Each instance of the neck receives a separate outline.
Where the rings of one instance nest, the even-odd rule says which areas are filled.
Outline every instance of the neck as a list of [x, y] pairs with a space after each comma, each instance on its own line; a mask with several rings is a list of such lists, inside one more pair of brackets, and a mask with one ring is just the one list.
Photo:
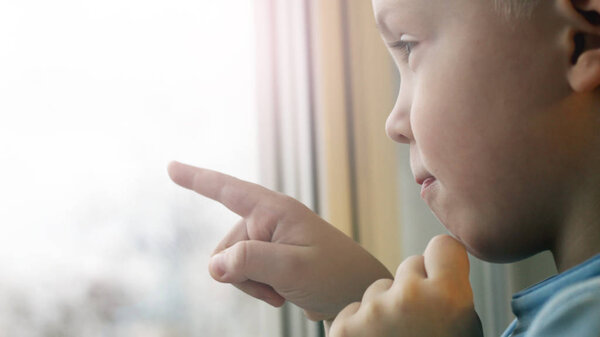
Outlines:
[[568, 108], [564, 108], [566, 119], [562, 133], [567, 136], [563, 141], [569, 149], [562, 164], [570, 167], [570, 176], [564, 178], [568, 180], [562, 201], [566, 201], [562, 212], [564, 216], [555, 228], [554, 241], [551, 248], [558, 272], [562, 272], [583, 262], [600, 252], [600, 113], [600, 95], [595, 93], [572, 95], [570, 100], [566, 101]]
[[574, 194], [564, 220], [558, 231], [552, 250], [557, 269], [562, 272], [581, 263], [595, 255], [600, 253], [600, 177], [596, 176], [595, 179], [591, 179], [587, 180], [583, 179], [584, 175], [580, 175], [579, 186], [583, 186], [578, 193]]

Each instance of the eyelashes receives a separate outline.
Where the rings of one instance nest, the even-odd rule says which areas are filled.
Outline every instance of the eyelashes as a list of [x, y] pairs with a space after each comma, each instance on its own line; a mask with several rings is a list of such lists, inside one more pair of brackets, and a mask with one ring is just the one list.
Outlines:
[[410, 41], [401, 40], [388, 44], [389, 48], [396, 50], [400, 52], [400, 55], [404, 61], [408, 61], [408, 59], [414, 49], [418, 43], [418, 42], [414, 41]]

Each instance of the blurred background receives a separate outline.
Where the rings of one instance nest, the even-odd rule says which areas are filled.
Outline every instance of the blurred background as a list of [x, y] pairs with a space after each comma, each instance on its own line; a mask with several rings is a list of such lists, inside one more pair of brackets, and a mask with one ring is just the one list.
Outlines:
[[259, 305], [232, 288], [213, 282], [207, 275], [208, 254], [237, 218], [220, 206], [182, 190], [169, 180], [165, 167], [174, 159], [218, 169], [256, 182], [258, 174], [254, 3], [249, 0], [217, 1], [163, 0], [53, 1], [0, 1], [0, 337], [32, 336], [260, 336]]
[[[221, 206], [174, 185], [167, 177], [166, 166], [173, 159], [218, 170], [264, 185], [297, 198], [367, 248], [392, 271], [407, 256], [421, 253], [430, 237], [445, 231], [421, 201], [408, 164], [408, 147], [392, 143], [384, 134], [384, 123], [401, 82], [376, 29], [369, 0], [194, 0], [18, 1], [0, 0], [0, 337], [80, 336], [166, 336], [323, 337], [321, 325], [305, 319], [301, 310], [290, 304], [276, 310], [210, 278], [207, 269], [208, 255], [238, 218]], [[509, 295], [555, 272], [549, 255], [541, 255], [514, 265], [493, 265], [472, 259], [472, 282], [487, 337], [499, 335], [511, 319]]]

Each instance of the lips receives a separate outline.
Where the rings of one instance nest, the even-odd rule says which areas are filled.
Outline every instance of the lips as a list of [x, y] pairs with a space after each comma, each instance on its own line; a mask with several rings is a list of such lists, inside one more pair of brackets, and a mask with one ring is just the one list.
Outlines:
[[427, 188], [427, 186], [431, 185], [435, 180], [435, 178], [433, 177], [428, 177], [420, 184], [424, 187], [422, 188]]
[[430, 185], [436, 182], [436, 178], [426, 169], [418, 159], [418, 156], [413, 156], [411, 151], [411, 167], [417, 184], [422, 186], [421, 191], [421, 195], [424, 196], [424, 193]]
[[434, 177], [427, 177], [422, 183], [422, 189], [425, 189], [430, 185], [436, 180]]
[[434, 180], [436, 179], [432, 176], [428, 174], [419, 174], [421, 175], [417, 175], [415, 179], [417, 184], [422, 185], [428, 181], [429, 180]]
[[432, 176], [432, 175], [425, 171], [421, 171], [415, 178], [417, 184], [421, 185], [421, 198], [426, 199], [425, 197], [429, 187], [434, 183], [436, 182], [436, 178]]
[[430, 190], [429, 187], [436, 182], [436, 178], [431, 176], [429, 176], [422, 181], [421, 188], [421, 192], [420, 194], [422, 199], [427, 200], [426, 196], [429, 190]]

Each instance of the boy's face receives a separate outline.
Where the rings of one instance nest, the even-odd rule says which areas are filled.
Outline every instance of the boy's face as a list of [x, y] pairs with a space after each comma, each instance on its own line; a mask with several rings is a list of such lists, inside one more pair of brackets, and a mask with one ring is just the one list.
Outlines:
[[576, 163], [568, 163], [569, 135], [561, 135], [561, 124], [574, 122], [564, 112], [565, 101], [571, 91], [565, 76], [569, 64], [569, 56], [564, 45], [565, 37], [552, 1], [543, 1], [530, 20], [509, 19], [496, 12], [492, 0], [373, 0], [375, 13], [384, 41], [389, 44], [401, 40], [414, 42], [408, 46], [399, 44], [389, 48], [400, 72], [401, 86], [396, 104], [387, 121], [386, 129], [390, 138], [410, 145], [411, 167], [416, 179], [434, 176], [435, 181], [423, 191], [422, 197], [444, 225], [468, 247], [471, 253], [490, 261], [512, 261], [550, 247], [563, 196], [567, 190], [566, 177]]

